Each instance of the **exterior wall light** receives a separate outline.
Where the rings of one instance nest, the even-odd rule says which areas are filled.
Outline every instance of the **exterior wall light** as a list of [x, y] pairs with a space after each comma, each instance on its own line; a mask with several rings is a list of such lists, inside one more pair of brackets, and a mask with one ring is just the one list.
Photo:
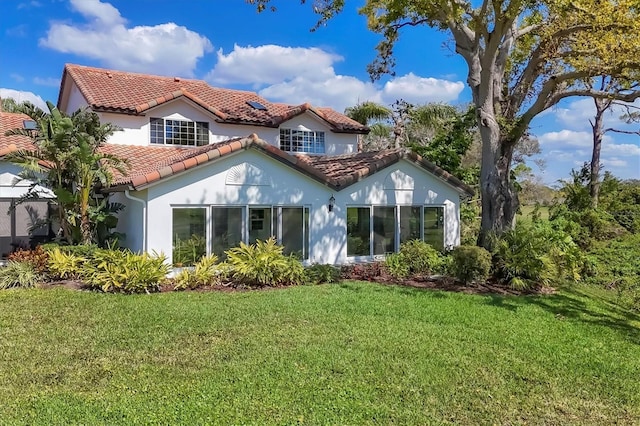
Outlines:
[[333, 195], [332, 195], [329, 200], [328, 209], [329, 212], [332, 212], [335, 204], [335, 199]]

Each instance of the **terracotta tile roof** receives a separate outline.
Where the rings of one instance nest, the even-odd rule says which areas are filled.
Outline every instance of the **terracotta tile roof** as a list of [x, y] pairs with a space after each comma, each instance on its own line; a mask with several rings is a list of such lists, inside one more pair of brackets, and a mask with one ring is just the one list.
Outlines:
[[19, 128], [24, 128], [24, 121], [32, 120], [27, 115], [16, 113], [0, 112], [0, 158], [11, 152], [21, 149], [33, 149], [33, 143], [29, 137], [16, 135], [12, 136], [4, 136], [7, 131]]
[[474, 190], [454, 176], [429, 161], [414, 153], [399, 149], [390, 149], [381, 151], [356, 153], [337, 156], [320, 156], [296, 155], [300, 159], [319, 171], [333, 181], [336, 188], [341, 189], [357, 182], [368, 176], [386, 168], [402, 159], [409, 161], [428, 171], [440, 179], [446, 182], [462, 193], [469, 196], [474, 195]]
[[[296, 106], [270, 102], [253, 92], [210, 87], [205, 81], [125, 72], [68, 64], [64, 68], [59, 99], [59, 104], [68, 79], [72, 79], [88, 102], [94, 110], [136, 115], [143, 113], [151, 108], [181, 97], [187, 98], [213, 114], [218, 122], [234, 124], [247, 124], [277, 128], [282, 123], [297, 115], [310, 111], [329, 124], [333, 132], [360, 133], [368, 133], [367, 127], [329, 108], [317, 108], [307, 104]], [[265, 106], [265, 110], [255, 109], [247, 102], [256, 102]]]
[[251, 148], [258, 149], [267, 155], [321, 183], [338, 191], [397, 162], [403, 158], [413, 162], [455, 187], [460, 192], [473, 196], [473, 190], [448, 173], [418, 156], [401, 150], [391, 150], [351, 154], [338, 156], [319, 156], [291, 155], [260, 139], [254, 134], [246, 138], [238, 138], [197, 148], [162, 147], [119, 145], [104, 145], [102, 152], [129, 159], [130, 172], [125, 176], [117, 175], [115, 181], [107, 191], [117, 191], [127, 188], [139, 190], [166, 177], [178, 174], [205, 163], [216, 160], [232, 153]]

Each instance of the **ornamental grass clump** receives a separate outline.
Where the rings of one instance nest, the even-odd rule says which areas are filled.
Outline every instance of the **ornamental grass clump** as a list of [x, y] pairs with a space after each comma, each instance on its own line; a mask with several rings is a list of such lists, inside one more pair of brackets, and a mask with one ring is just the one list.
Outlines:
[[19, 288], [31, 288], [35, 287], [43, 281], [43, 275], [39, 273], [31, 263], [27, 262], [9, 261], [5, 267], [0, 268], [0, 289]]

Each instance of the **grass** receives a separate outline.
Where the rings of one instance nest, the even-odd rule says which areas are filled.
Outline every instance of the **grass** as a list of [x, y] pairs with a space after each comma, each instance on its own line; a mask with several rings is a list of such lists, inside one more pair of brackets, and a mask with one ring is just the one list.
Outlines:
[[640, 319], [622, 310], [601, 290], [575, 287], [550, 296], [511, 297], [475, 296], [353, 282], [340, 284], [243, 293], [173, 293], [125, 296], [55, 290], [11, 290], [0, 292], [0, 424], [514, 424], [640, 424]]
[[[535, 205], [521, 205], [519, 213], [517, 215], [517, 220], [531, 221], [531, 215], [535, 209]], [[540, 206], [539, 209], [540, 219], [545, 220], [549, 220], [549, 207], [545, 206]]]

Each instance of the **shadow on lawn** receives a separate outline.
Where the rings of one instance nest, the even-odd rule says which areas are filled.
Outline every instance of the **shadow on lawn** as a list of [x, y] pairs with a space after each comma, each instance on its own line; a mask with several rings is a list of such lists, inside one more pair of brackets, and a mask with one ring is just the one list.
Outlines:
[[[607, 327], [619, 333], [629, 340], [636, 344], [640, 344], [640, 328], [634, 326], [633, 322], [640, 323], [640, 317], [612, 302], [599, 298], [594, 301], [594, 296], [575, 288], [567, 288], [561, 293], [543, 296], [509, 297], [492, 295], [487, 298], [487, 304], [515, 311], [520, 307], [528, 305], [535, 305], [555, 315], [559, 320], [568, 319]], [[604, 306], [599, 309], [589, 305], [599, 303]], [[592, 304], [586, 303], [589, 299], [593, 300]]]

